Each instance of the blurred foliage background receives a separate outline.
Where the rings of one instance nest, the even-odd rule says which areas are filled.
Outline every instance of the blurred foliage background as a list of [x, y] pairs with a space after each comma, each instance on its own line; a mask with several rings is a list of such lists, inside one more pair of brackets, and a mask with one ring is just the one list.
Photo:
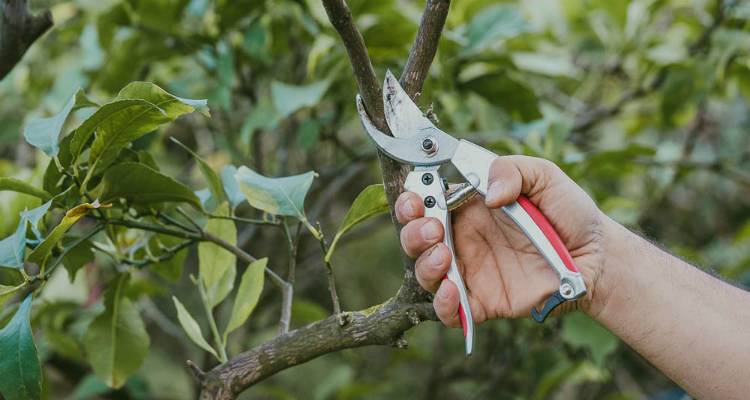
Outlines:
[[[750, 285], [750, 2], [728, 0], [537, 0], [515, 1], [459, 0], [452, 4], [440, 47], [421, 96], [422, 107], [434, 111], [442, 128], [503, 153], [520, 153], [553, 159], [593, 196], [604, 212], [687, 259], [739, 284]], [[320, 221], [324, 232], [333, 233], [356, 195], [367, 185], [380, 182], [374, 149], [360, 129], [354, 106], [355, 85], [345, 52], [319, 1], [223, 0], [49, 0], [32, 2], [35, 7], [51, 7], [56, 24], [0, 84], [0, 174], [39, 184], [49, 159], [25, 143], [21, 134], [25, 120], [58, 112], [79, 86], [93, 99], [109, 99], [131, 80], [150, 81], [181, 97], [210, 99], [211, 119], [192, 114], [138, 140], [133, 147], [151, 150], [162, 170], [198, 189], [204, 183], [196, 165], [186, 152], [167, 139], [171, 135], [191, 147], [219, 172], [225, 164], [246, 165], [268, 176], [285, 176], [313, 169], [318, 172], [307, 205], [310, 221]], [[679, 399], [685, 394], [619, 341], [583, 315], [569, 315], [538, 326], [530, 320], [492, 321], [479, 327], [475, 357], [464, 359], [461, 334], [432, 322], [408, 331], [409, 349], [365, 348], [330, 354], [279, 374], [244, 393], [243, 399], [457, 398], [530, 399]], [[190, 307], [198, 307], [188, 275], [196, 271], [196, 255], [191, 251], [177, 284], [146, 274], [134, 289], [151, 338], [149, 355], [138, 373], [119, 391], [108, 391], [71, 350], [54, 337], [70, 335], [91, 317], [93, 282], [75, 287], [64, 277], [49, 284], [34, 318], [49, 398], [183, 399], [195, 397], [197, 388], [183, 362], [191, 358], [207, 369], [215, 363], [179, 331], [170, 297], [174, 294]], [[392, 296], [403, 277], [396, 236], [389, 219], [383, 216], [356, 228], [340, 244], [332, 261], [344, 309], [360, 309]], [[404, 64], [422, 12], [423, 2], [400, 0], [348, 2], [380, 78], [388, 68], [398, 74]], [[292, 328], [317, 320], [331, 313], [325, 271], [317, 241], [308, 234], [301, 237]], [[249, 323], [228, 344], [233, 355], [275, 335], [280, 301], [279, 291], [267, 289]], [[239, 244], [251, 254], [283, 267], [288, 257], [283, 233], [273, 227], [239, 226]], [[13, 192], [0, 192], [0, 229], [4, 238], [14, 230], [20, 210], [40, 204], [35, 198]], [[252, 217], [257, 213], [245, 204], [237, 214]]]

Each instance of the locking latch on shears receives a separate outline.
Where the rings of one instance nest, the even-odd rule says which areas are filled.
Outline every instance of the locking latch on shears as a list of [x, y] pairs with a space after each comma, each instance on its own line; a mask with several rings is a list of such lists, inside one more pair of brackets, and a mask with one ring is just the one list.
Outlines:
[[[487, 192], [490, 167], [497, 155], [477, 145], [463, 139], [459, 140], [437, 128], [421, 111], [402, 88], [395, 77], [388, 71], [383, 88], [386, 121], [394, 137], [387, 135], [376, 128], [367, 114], [361, 98], [357, 95], [357, 107], [363, 127], [373, 141], [388, 157], [414, 167], [407, 177], [404, 189], [417, 193], [423, 200], [425, 207], [425, 216], [436, 218], [444, 227], [444, 242], [453, 255], [451, 265], [446, 277], [457, 286], [459, 294], [459, 315], [464, 333], [466, 355], [472, 354], [474, 343], [474, 327], [467, 291], [457, 266], [452, 237], [450, 212], [476, 193], [485, 196]], [[541, 323], [559, 304], [581, 298], [586, 292], [585, 283], [570, 254], [552, 225], [533, 203], [522, 195], [513, 203], [501, 209], [513, 220], [554, 270], [561, 281], [559, 287], [545, 302], [542, 311], [532, 308], [531, 317]], [[449, 195], [447, 185], [439, 173], [439, 167], [451, 162], [468, 182]]]

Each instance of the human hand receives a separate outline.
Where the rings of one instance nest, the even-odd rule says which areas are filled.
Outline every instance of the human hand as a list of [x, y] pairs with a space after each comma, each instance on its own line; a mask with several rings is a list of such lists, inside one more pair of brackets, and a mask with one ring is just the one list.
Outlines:
[[[522, 194], [531, 200], [555, 228], [565, 244], [582, 274], [588, 290], [587, 295], [575, 303], [587, 308], [591, 303], [604, 258], [603, 225], [608, 219], [603, 216], [589, 196], [553, 163], [543, 159], [524, 156], [503, 156], [494, 161], [491, 167], [488, 193], [484, 202], [478, 196], [452, 213], [453, 240], [459, 269], [464, 279], [474, 320], [479, 323], [488, 319], [529, 316], [532, 306], [541, 307], [545, 299], [559, 287], [559, 278], [521, 230], [500, 208], [513, 202]], [[444, 231], [437, 219], [424, 217], [424, 207], [421, 199], [415, 193], [405, 192], [396, 201], [396, 215], [404, 226], [401, 232], [401, 244], [409, 256], [416, 257], [416, 277], [422, 287], [436, 294], [433, 303], [436, 313], [444, 324], [454, 327], [460, 326], [458, 314], [458, 291], [454, 283], [443, 278], [450, 266], [451, 256], [449, 249], [442, 243]]]

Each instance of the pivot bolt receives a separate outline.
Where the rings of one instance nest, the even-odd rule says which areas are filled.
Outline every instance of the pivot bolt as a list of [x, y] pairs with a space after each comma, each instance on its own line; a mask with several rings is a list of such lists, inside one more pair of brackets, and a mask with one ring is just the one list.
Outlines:
[[435, 206], [436, 205], [436, 201], [434, 197], [432, 196], [427, 196], [424, 201], [424, 205], [428, 208], [431, 208]]
[[434, 179], [433, 175], [429, 173], [424, 173], [426, 174], [423, 174], [421, 179], [423, 184], [428, 185], [430, 185], [434, 180]]
[[428, 137], [422, 140], [421, 146], [422, 150], [429, 155], [432, 155], [436, 153], [438, 149], [437, 140], [433, 137]]
[[566, 298], [572, 296], [574, 291], [572, 286], [569, 283], [565, 282], [567, 283], [563, 283], [560, 287], [560, 293]]

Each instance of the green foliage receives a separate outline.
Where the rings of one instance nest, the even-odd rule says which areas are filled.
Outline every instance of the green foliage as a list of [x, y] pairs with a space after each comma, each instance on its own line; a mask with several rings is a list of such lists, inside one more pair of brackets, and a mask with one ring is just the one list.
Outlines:
[[[236, 255], [214, 243], [202, 242], [198, 247], [200, 285], [205, 288], [207, 301], [210, 306], [214, 307], [223, 301], [233, 288], [236, 274]], [[231, 245], [237, 245], [237, 230], [234, 222], [227, 219], [211, 218], [206, 225], [205, 231], [216, 236]], [[226, 215], [226, 205], [223, 205], [219, 212]]]
[[618, 342], [617, 338], [594, 320], [581, 313], [574, 313], [566, 317], [563, 322], [563, 327], [561, 332], [563, 340], [573, 346], [586, 349], [591, 352], [591, 356], [596, 365], [603, 366], [605, 358], [617, 348]]
[[97, 202], [92, 203], [94, 204], [85, 203], [68, 210], [61, 221], [50, 233], [28, 256], [27, 261], [33, 263], [42, 264], [50, 254], [52, 250], [63, 238], [66, 233], [74, 224], [88, 213], [91, 209], [98, 209], [102, 206]]
[[263, 287], [265, 267], [267, 266], [268, 258], [263, 258], [252, 263], [248, 266], [242, 276], [240, 285], [235, 296], [233, 307], [227, 326], [224, 332], [224, 341], [226, 341], [226, 336], [244, 324], [252, 313], [258, 303]]
[[201, 209], [200, 201], [194, 193], [184, 185], [171, 177], [164, 175], [144, 164], [136, 162], [124, 162], [107, 169], [98, 187], [91, 191], [105, 202], [110, 202], [116, 199], [123, 199], [135, 206], [147, 206], [160, 203], [171, 202], [183, 202], [189, 204], [197, 209]]
[[0, 191], [6, 190], [11, 191], [28, 194], [36, 197], [43, 200], [47, 200], [51, 197], [50, 194], [29, 184], [29, 183], [14, 178], [8, 177], [2, 177], [0, 180]]
[[[282, 292], [263, 278], [295, 279], [290, 329], [331, 316], [326, 273], [333, 263], [343, 309], [364, 309], [393, 296], [404, 276], [394, 229], [386, 218], [370, 218], [386, 210], [374, 147], [362, 132], [353, 102], [357, 90], [343, 45], [319, 1], [219, 0], [117, 0], [55, 3], [55, 25], [0, 85], [0, 267], [0, 323], [24, 317], [19, 326], [45, 340], [39, 347], [45, 378], [37, 393], [52, 398], [194, 398], [193, 385], [176, 378], [188, 357], [206, 371], [228, 358], [275, 336], [278, 331]], [[750, 285], [749, 160], [750, 68], [748, 47], [750, 12], [743, 2], [722, 1], [724, 16], [716, 26], [717, 1], [554, 1], [511, 2], [469, 0], [452, 2], [438, 52], [419, 97], [423, 110], [431, 109], [441, 128], [504, 154], [519, 153], [552, 159], [589, 192], [606, 214], [727, 278]], [[631, 398], [613, 377], [624, 377], [648, 397], [674, 386], [668, 379], [643, 366], [640, 358], [584, 315], [570, 315], [539, 327], [527, 321], [489, 321], [478, 331], [476, 356], [464, 361], [460, 333], [427, 323], [408, 332], [409, 349], [354, 349], [310, 361], [258, 384], [250, 395], [278, 398], [552, 398]], [[377, 76], [403, 71], [424, 3], [350, 0], [349, 6], [365, 41]], [[23, 388], [17, 375], [0, 373], [1, 392]], [[112, 208], [89, 209], [74, 223], [67, 211], [98, 201]], [[24, 312], [12, 312], [28, 291], [40, 302], [20, 302]], [[38, 263], [39, 274], [30, 276], [23, 267], [29, 260]], [[246, 268], [242, 251], [261, 260]], [[203, 230], [222, 242], [206, 240]]]
[[325, 256], [326, 260], [330, 261], [336, 246], [339, 240], [342, 236], [356, 225], [367, 219], [380, 214], [388, 212], [389, 208], [383, 185], [381, 184], [367, 186], [363, 191], [358, 194], [340, 226]]
[[204, 338], [199, 325], [177, 298], [173, 296], [172, 298], [177, 312], [177, 317], [182, 328], [191, 340], [201, 348], [206, 351], [212, 354], [215, 358], [220, 359], [216, 352]]
[[40, 397], [42, 385], [42, 374], [30, 325], [30, 314], [32, 297], [30, 294], [20, 305], [13, 317], [0, 331], [0, 354], [4, 354], [0, 359], [0, 393], [5, 399], [12, 400], [32, 399]]
[[135, 305], [125, 295], [124, 290], [128, 280], [128, 275], [124, 274], [117, 278], [115, 283], [105, 296], [105, 309], [91, 322], [83, 338], [83, 343], [88, 359], [96, 376], [103, 380], [110, 388], [121, 388], [126, 382], [128, 377], [139, 368], [144, 360], [149, 348], [149, 337], [144, 324]]
[[60, 149], [59, 144], [59, 139], [62, 133], [63, 127], [68, 117], [73, 110], [77, 108], [92, 107], [98, 106], [87, 98], [83, 91], [80, 88], [69, 100], [62, 110], [57, 114], [48, 118], [40, 118], [29, 121], [24, 130], [24, 136], [27, 142], [33, 146], [38, 148], [50, 157], [54, 157], [58, 155]]
[[323, 81], [301, 86], [295, 86], [275, 81], [271, 83], [271, 92], [274, 106], [280, 118], [284, 118], [302, 108], [316, 105], [321, 99], [330, 85], [330, 81]]

